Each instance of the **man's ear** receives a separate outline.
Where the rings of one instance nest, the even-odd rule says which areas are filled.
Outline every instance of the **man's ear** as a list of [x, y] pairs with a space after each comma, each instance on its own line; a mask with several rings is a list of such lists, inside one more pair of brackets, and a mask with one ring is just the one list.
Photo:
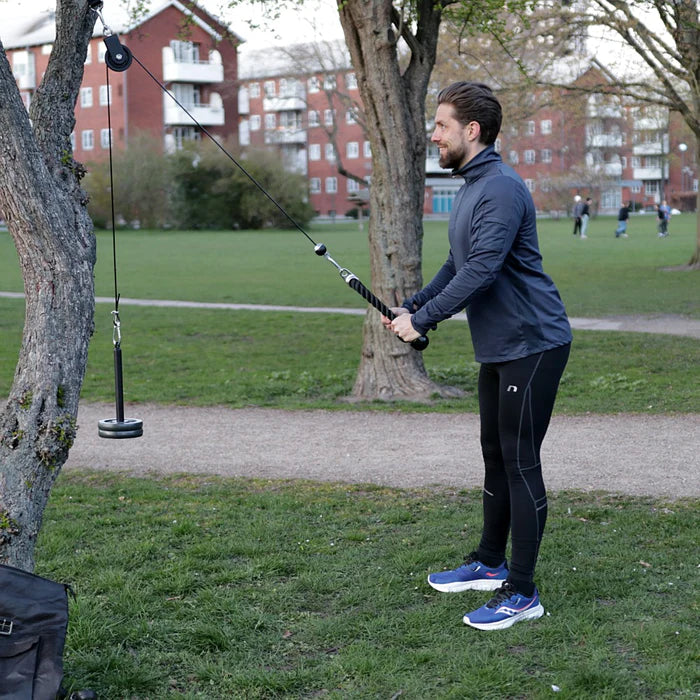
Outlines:
[[472, 141], [480, 141], [481, 129], [480, 124], [476, 121], [472, 120], [466, 125], [468, 139]]

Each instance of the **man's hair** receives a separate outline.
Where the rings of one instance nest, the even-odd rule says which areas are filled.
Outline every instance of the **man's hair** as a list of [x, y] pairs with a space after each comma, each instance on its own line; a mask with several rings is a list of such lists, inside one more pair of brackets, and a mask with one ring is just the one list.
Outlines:
[[481, 83], [466, 81], [460, 81], [452, 84], [440, 91], [438, 95], [438, 104], [446, 103], [453, 106], [456, 119], [465, 126], [472, 121], [479, 123], [481, 130], [480, 141], [486, 145], [494, 144], [501, 127], [502, 113], [501, 106], [490, 87]]

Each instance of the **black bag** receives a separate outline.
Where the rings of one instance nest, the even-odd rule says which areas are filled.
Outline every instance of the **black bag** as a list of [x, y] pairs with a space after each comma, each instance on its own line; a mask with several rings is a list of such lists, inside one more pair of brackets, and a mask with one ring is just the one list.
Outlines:
[[0, 700], [55, 700], [60, 688], [63, 675], [63, 652], [67, 630], [68, 614], [67, 586], [6, 565], [0, 565]]

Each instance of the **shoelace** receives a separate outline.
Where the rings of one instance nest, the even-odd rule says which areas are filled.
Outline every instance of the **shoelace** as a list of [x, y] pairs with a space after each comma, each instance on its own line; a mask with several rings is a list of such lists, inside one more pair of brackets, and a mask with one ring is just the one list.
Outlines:
[[509, 599], [516, 593], [514, 586], [506, 580], [503, 585], [495, 590], [494, 595], [485, 606], [491, 608], [498, 607], [500, 604]]

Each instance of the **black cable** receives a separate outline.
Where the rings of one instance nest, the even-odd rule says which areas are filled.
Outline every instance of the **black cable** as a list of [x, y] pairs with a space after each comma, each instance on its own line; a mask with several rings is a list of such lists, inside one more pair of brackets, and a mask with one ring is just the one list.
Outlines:
[[110, 178], [110, 193], [111, 207], [112, 229], [113, 270], [114, 284], [115, 312], [118, 312], [119, 296], [118, 290], [117, 275], [116, 242], [115, 214], [114, 193], [113, 161], [112, 150], [111, 106], [111, 100], [109, 78], [109, 69], [106, 64], [107, 111], [108, 123], [109, 172]]

